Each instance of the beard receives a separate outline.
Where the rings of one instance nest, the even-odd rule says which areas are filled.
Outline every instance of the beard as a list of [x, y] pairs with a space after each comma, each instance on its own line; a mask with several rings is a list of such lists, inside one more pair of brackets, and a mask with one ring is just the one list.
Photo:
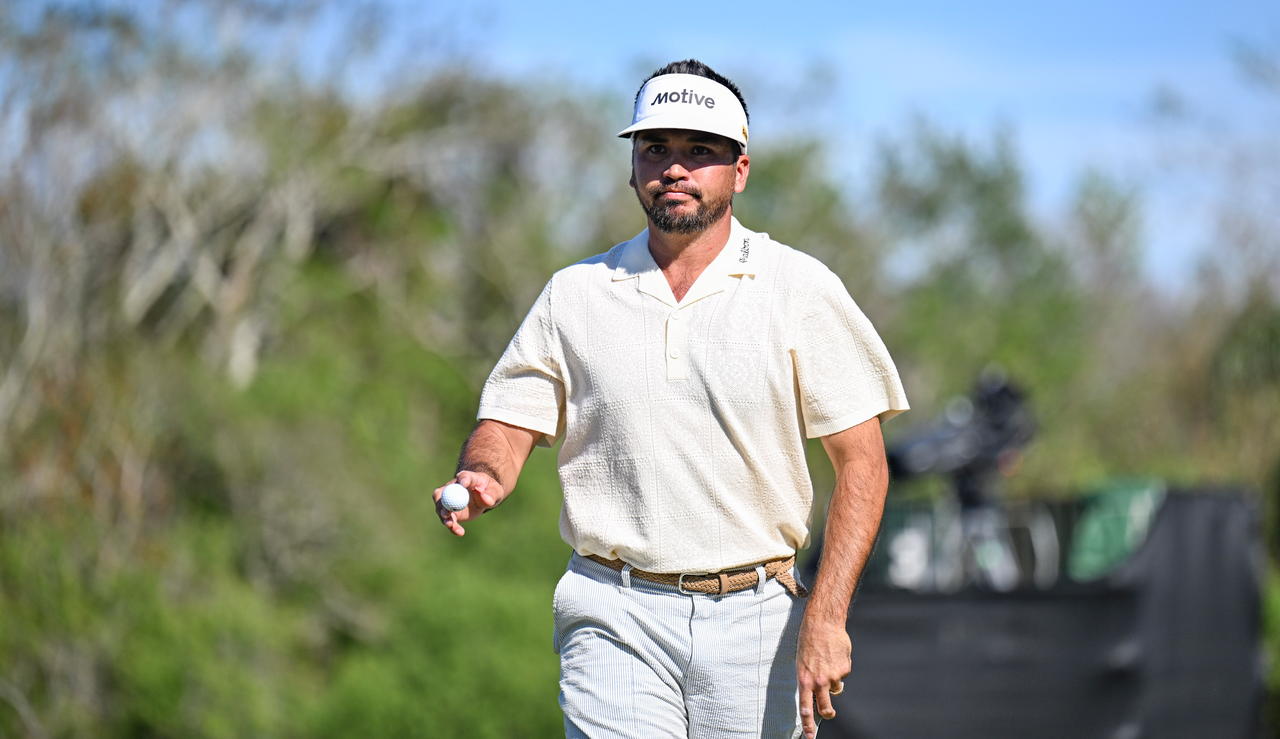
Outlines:
[[[708, 197], [699, 189], [692, 185], [679, 188], [669, 188], [658, 185], [646, 189], [649, 199], [648, 203], [641, 194], [639, 188], [636, 189], [637, 197], [651, 224], [660, 231], [671, 234], [699, 234], [725, 215], [732, 203], [733, 195], [731, 191], [716, 197]], [[697, 205], [696, 211], [689, 214], [677, 214], [676, 209], [682, 204], [658, 199], [662, 193], [676, 191], [688, 194], [693, 198]]]

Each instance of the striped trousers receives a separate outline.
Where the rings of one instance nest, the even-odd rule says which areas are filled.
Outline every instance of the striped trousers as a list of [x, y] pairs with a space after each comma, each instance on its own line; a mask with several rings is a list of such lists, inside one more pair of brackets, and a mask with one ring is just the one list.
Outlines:
[[773, 579], [756, 588], [723, 595], [681, 594], [673, 587], [643, 581], [574, 554], [554, 593], [555, 647], [561, 659], [560, 700], [568, 739], [653, 739], [661, 737], [686, 737], [690, 739], [795, 739], [801, 736], [795, 661], [797, 641], [804, 604]]

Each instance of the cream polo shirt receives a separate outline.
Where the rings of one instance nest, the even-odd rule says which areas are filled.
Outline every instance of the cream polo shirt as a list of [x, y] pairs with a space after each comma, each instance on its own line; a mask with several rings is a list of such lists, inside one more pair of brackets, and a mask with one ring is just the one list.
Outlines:
[[743, 227], [733, 218], [730, 240], [679, 303], [648, 249], [648, 231], [606, 252], [557, 272], [544, 289], [485, 384], [478, 415], [543, 433], [546, 446], [563, 437], [558, 466], [564, 497], [560, 521], [561, 537], [580, 554], [619, 558], [640, 569], [657, 572], [711, 572], [789, 555], [808, 544], [814, 493], [805, 462], [805, 439], [839, 432], [878, 415], [883, 421], [909, 408], [897, 371], [880, 338], [837, 277], [817, 260]]

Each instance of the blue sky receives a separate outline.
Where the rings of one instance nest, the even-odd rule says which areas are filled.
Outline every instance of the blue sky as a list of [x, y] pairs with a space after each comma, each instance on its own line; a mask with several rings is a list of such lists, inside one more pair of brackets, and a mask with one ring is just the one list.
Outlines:
[[[1206, 214], [1190, 207], [1150, 165], [1159, 156], [1147, 110], [1158, 88], [1170, 89], [1226, 120], [1248, 123], [1275, 112], [1275, 105], [1243, 84], [1232, 58], [1232, 47], [1241, 41], [1280, 47], [1280, 0], [1169, 1], [1141, 0], [954, 3], [931, 0], [891, 3], [716, 3], [618, 4], [581, 1], [542, 3], [501, 0], [435, 3], [428, 12], [409, 0], [401, 0], [405, 35], [446, 18], [450, 42], [472, 62], [495, 74], [535, 78], [630, 95], [645, 72], [674, 58], [697, 57], [741, 83], [752, 109], [753, 141], [796, 127], [820, 134], [841, 151], [835, 166], [856, 177], [868, 167], [876, 139], [898, 131], [918, 113], [942, 128], [986, 141], [999, 126], [1009, 127], [1026, 166], [1033, 206], [1046, 217], [1062, 212], [1077, 178], [1087, 167], [1101, 168], [1141, 187], [1146, 205], [1147, 272], [1163, 285], [1185, 284], [1210, 237]], [[606, 111], [625, 127], [630, 112]]]

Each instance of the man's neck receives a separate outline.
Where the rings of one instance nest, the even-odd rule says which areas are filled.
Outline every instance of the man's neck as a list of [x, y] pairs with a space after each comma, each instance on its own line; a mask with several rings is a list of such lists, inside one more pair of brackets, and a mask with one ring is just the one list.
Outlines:
[[704, 231], [694, 234], [664, 233], [649, 223], [649, 251], [664, 274], [676, 300], [681, 301], [698, 277], [727, 244], [731, 231], [732, 223], [730, 211]]

